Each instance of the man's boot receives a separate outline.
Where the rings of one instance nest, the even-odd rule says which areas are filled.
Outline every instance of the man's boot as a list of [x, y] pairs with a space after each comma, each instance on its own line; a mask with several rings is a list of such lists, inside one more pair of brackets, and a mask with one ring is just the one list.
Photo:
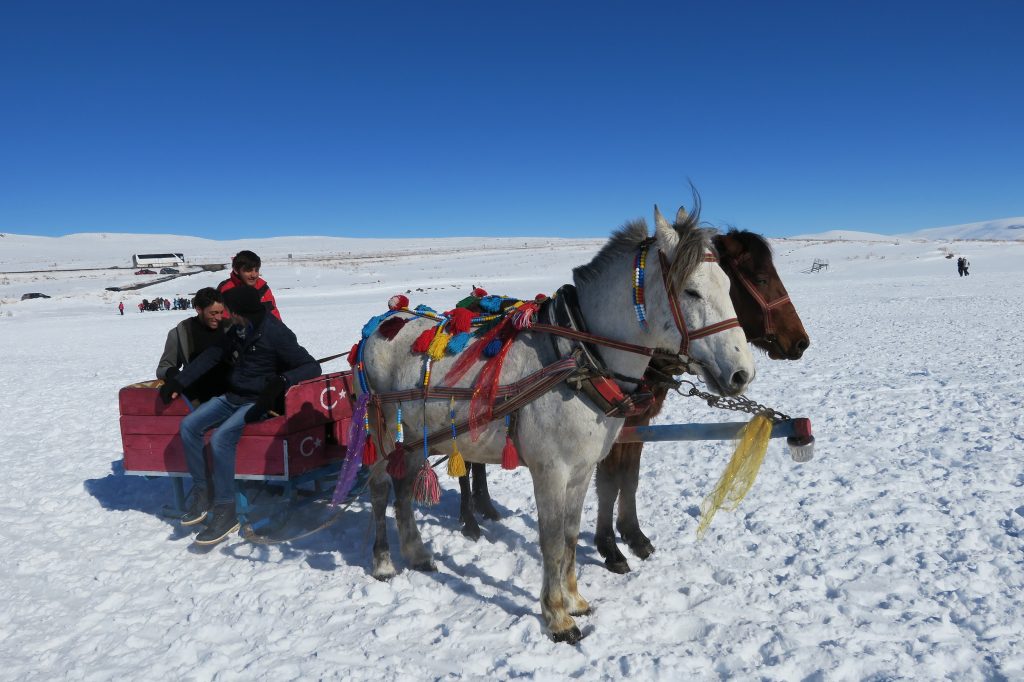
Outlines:
[[215, 504], [205, 529], [196, 536], [195, 543], [199, 545], [214, 545], [224, 540], [232, 533], [239, 530], [240, 526], [237, 518], [234, 502], [219, 504]]
[[185, 514], [181, 517], [180, 521], [183, 526], [191, 526], [199, 523], [204, 520], [207, 516], [210, 505], [209, 494], [207, 488], [199, 486], [194, 486], [190, 494], [190, 499]]

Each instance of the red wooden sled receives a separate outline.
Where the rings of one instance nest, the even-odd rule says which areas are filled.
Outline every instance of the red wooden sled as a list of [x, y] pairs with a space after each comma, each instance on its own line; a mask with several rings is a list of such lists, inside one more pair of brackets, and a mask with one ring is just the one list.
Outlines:
[[[344, 454], [352, 411], [352, 372], [336, 372], [297, 384], [286, 392], [284, 414], [245, 427], [236, 452], [236, 480], [268, 481], [283, 487], [288, 500], [299, 484], [312, 481], [317, 488], [323, 480], [337, 475]], [[188, 477], [183, 445], [179, 433], [180, 420], [191, 410], [182, 397], [165, 406], [158, 395], [159, 381], [148, 381], [125, 386], [119, 392], [120, 422], [124, 452], [124, 473], [152, 477], [171, 477], [176, 506], [165, 511], [170, 515], [178, 514], [184, 507], [183, 477]], [[252, 512], [251, 499], [240, 490], [236, 497], [240, 519]]]

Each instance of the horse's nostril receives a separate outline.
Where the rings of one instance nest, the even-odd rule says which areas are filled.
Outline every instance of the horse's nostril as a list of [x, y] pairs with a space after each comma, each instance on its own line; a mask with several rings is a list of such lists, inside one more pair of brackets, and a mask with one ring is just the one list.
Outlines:
[[809, 346], [809, 339], [803, 338], [797, 341], [795, 345], [796, 349], [802, 354]]
[[749, 379], [749, 374], [744, 370], [737, 370], [732, 376], [732, 387], [740, 387], [744, 386], [748, 383]]

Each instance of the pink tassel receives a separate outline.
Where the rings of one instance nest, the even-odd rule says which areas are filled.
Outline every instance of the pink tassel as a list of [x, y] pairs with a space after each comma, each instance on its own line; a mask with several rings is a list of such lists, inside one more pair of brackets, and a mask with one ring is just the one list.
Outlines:
[[429, 349], [431, 343], [435, 335], [436, 327], [431, 327], [420, 334], [414, 342], [412, 346], [412, 351], [418, 353], [426, 353]]
[[423, 464], [416, 476], [416, 480], [414, 484], [414, 497], [417, 502], [426, 505], [434, 505], [438, 503], [440, 499], [440, 489], [437, 476], [430, 464], [425, 458]]
[[378, 332], [387, 340], [389, 341], [393, 340], [405, 325], [406, 321], [404, 318], [393, 316], [384, 321], [378, 328]]
[[350, 366], [354, 368], [358, 360], [358, 355], [360, 343], [356, 342], [352, 347], [347, 357], [347, 360]]
[[404, 478], [407, 473], [405, 459], [406, 452], [402, 443], [397, 443], [395, 449], [388, 456], [388, 463], [386, 468], [387, 472], [392, 478], [399, 479]]
[[506, 435], [506, 442], [502, 452], [502, 468], [506, 470], [515, 470], [519, 465], [519, 456], [516, 448], [510, 436]]

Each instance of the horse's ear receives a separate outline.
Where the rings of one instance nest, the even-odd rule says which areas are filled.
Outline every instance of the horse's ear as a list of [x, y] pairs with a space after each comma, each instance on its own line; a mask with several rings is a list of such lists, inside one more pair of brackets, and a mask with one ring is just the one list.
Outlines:
[[688, 214], [685, 207], [681, 206], [678, 210], [675, 219], [675, 225], [680, 225], [684, 223], [688, 218]]
[[659, 248], [667, 256], [672, 257], [679, 242], [679, 236], [676, 230], [669, 224], [661, 213], [656, 204], [654, 210], [654, 217], [656, 229], [656, 236]]

